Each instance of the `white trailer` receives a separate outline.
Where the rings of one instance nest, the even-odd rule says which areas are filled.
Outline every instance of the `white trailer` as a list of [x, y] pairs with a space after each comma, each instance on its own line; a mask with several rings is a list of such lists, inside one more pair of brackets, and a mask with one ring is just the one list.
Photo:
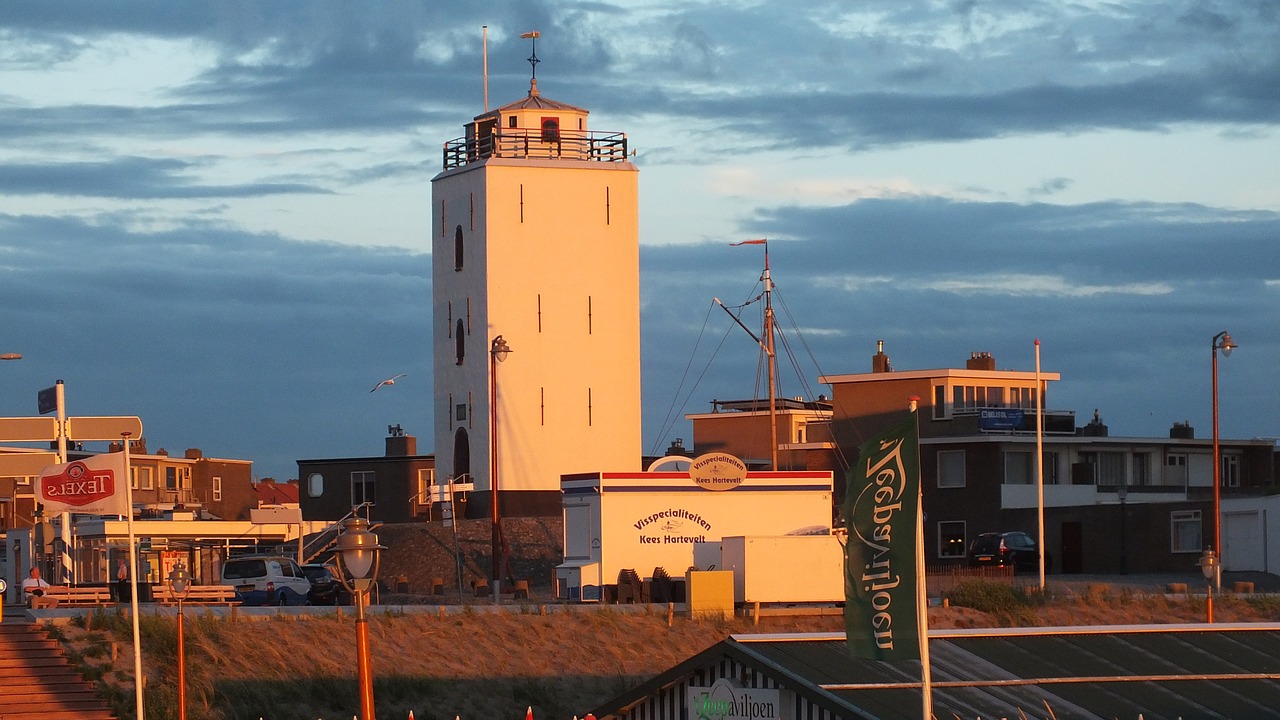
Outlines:
[[844, 601], [844, 551], [839, 538], [831, 534], [776, 537], [745, 536], [725, 537], [722, 541], [722, 568], [734, 572], [734, 598], [737, 603], [830, 603]]
[[558, 593], [566, 599], [599, 600], [603, 586], [616, 583], [620, 570], [633, 569], [641, 579], [652, 577], [656, 568], [663, 568], [672, 578], [681, 578], [690, 566], [704, 570], [722, 567], [721, 538], [733, 536], [779, 536], [816, 532], [831, 535], [833, 477], [831, 471], [800, 471], [796, 472], [749, 472], [744, 480], [726, 489], [711, 489], [692, 480], [687, 472], [593, 473], [562, 476], [564, 523], [564, 561], [556, 570]]

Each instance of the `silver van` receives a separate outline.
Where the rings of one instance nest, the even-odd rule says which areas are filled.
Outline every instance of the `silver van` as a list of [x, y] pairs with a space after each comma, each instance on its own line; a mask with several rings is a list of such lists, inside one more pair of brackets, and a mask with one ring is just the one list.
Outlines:
[[230, 558], [223, 563], [221, 584], [234, 586], [238, 597], [244, 605], [307, 605], [311, 583], [294, 560], [283, 556], [251, 555]]

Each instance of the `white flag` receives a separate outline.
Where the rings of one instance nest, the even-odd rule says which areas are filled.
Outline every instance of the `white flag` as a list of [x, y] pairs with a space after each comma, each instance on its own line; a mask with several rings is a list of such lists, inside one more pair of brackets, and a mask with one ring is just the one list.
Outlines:
[[64, 464], [48, 466], [41, 473], [37, 484], [36, 501], [43, 503], [46, 517], [66, 512], [107, 515], [125, 515], [128, 511], [125, 483], [129, 482], [128, 471], [125, 465], [123, 452], [96, 455]]

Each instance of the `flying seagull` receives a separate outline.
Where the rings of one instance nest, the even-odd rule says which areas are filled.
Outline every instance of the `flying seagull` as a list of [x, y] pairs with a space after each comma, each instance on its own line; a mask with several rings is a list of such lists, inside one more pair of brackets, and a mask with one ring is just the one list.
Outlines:
[[370, 391], [371, 393], [376, 391], [380, 388], [384, 386], [394, 385], [397, 379], [407, 376], [405, 375], [407, 374], [401, 373], [380, 382]]

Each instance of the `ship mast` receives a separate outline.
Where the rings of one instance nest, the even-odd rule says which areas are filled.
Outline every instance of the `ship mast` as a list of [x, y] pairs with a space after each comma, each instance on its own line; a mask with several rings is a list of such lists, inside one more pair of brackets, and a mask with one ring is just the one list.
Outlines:
[[778, 471], [778, 438], [776, 388], [776, 350], [775, 346], [774, 317], [771, 301], [772, 283], [770, 273], [767, 244], [766, 242], [764, 253], [765, 260], [762, 278], [764, 285], [765, 308], [763, 332], [768, 365], [768, 407], [770, 423], [771, 470]]
[[769, 265], [767, 239], [755, 239], [730, 244], [731, 246], [752, 245], [763, 245], [765, 258], [764, 269], [761, 279], [764, 285], [765, 310], [764, 315], [763, 339], [759, 337], [717, 298], [712, 298], [762, 349], [767, 357], [768, 410], [770, 423], [770, 470], [778, 471], [778, 441], [776, 385], [775, 319], [771, 303], [772, 284]]

